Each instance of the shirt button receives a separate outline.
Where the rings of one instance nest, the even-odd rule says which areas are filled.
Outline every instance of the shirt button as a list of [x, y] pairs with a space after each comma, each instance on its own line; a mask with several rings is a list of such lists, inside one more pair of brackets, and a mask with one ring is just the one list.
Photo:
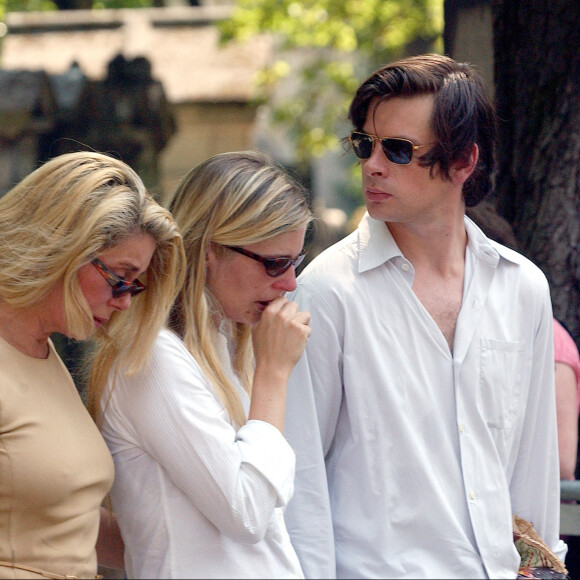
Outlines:
[[465, 428], [464, 424], [462, 423], [460, 423], [459, 426], [459, 430], [462, 434], [464, 432]]
[[475, 492], [472, 489], [469, 493], [469, 495], [470, 499], [474, 500], [476, 496]]
[[472, 307], [475, 309], [478, 309], [480, 305], [479, 299], [475, 298], [472, 303]]
[[403, 263], [401, 267], [402, 270], [405, 271], [409, 271], [410, 267], [411, 266], [407, 263]]

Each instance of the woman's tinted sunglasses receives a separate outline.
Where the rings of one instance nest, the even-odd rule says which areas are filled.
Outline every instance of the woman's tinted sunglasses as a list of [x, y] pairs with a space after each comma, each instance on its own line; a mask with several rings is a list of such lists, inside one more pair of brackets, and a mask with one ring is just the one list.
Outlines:
[[248, 257], [263, 264], [268, 275], [272, 277], [277, 277], [283, 275], [292, 265], [296, 268], [301, 264], [306, 254], [306, 251], [302, 251], [296, 258], [283, 257], [277, 258], [266, 258], [248, 250], [234, 246], [223, 246], [228, 249]]
[[360, 159], [366, 160], [370, 158], [373, 151], [375, 140], [380, 142], [384, 153], [388, 160], [399, 165], [409, 165], [414, 151], [432, 144], [415, 145], [409, 140], [401, 138], [382, 138], [362, 132], [354, 131], [350, 134], [349, 140], [355, 154]]
[[91, 262], [97, 270], [105, 279], [112, 289], [113, 298], [120, 298], [129, 293], [132, 297], [146, 290], [146, 286], [137, 280], [130, 282], [120, 277], [111, 270], [103, 263], [98, 259], [95, 259]]

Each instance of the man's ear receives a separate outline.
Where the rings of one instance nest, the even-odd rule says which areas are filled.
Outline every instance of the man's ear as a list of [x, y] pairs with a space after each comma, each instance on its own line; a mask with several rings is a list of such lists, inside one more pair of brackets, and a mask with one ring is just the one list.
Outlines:
[[478, 161], [479, 155], [479, 150], [478, 145], [474, 143], [467, 159], [455, 162], [450, 171], [451, 180], [456, 183], [463, 184], [474, 171]]

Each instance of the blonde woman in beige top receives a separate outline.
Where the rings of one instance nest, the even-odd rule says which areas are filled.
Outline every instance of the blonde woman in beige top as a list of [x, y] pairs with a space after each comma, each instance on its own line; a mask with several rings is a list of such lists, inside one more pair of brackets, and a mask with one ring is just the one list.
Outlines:
[[[123, 545], [111, 513], [100, 506], [113, 483], [114, 469], [110, 454], [49, 337], [54, 331], [76, 339], [105, 339], [108, 354], [100, 363], [106, 373], [108, 361], [119, 355], [135, 369], [143, 364], [151, 342], [161, 327], [179, 285], [183, 256], [181, 239], [171, 215], [154, 201], [137, 175], [126, 164], [104, 155], [85, 152], [62, 155], [46, 163], [0, 199], [0, 578], [91, 578], [97, 574], [97, 563], [115, 567], [122, 566]], [[124, 320], [133, 300], [140, 315], [131, 321]], [[107, 535], [106, 523], [116, 535]]]

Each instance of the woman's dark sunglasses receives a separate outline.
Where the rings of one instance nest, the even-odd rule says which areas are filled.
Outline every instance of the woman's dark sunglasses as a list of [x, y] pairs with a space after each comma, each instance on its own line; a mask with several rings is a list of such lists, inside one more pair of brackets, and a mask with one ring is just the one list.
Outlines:
[[130, 282], [118, 276], [106, 266], [99, 259], [95, 259], [91, 262], [97, 270], [105, 279], [112, 289], [113, 298], [119, 298], [124, 296], [129, 293], [132, 297], [146, 290], [146, 286], [137, 280]]
[[365, 160], [370, 158], [373, 151], [375, 140], [380, 142], [384, 153], [388, 160], [399, 165], [409, 165], [414, 151], [432, 144], [416, 145], [409, 140], [401, 138], [382, 138], [362, 132], [357, 131], [353, 131], [349, 138], [353, 151], [358, 158]]
[[248, 257], [263, 264], [268, 275], [272, 277], [277, 277], [283, 275], [292, 265], [296, 268], [301, 264], [306, 254], [306, 251], [302, 251], [296, 258], [283, 257], [277, 258], [266, 258], [243, 248], [232, 246], [224, 246], [233, 251]]

